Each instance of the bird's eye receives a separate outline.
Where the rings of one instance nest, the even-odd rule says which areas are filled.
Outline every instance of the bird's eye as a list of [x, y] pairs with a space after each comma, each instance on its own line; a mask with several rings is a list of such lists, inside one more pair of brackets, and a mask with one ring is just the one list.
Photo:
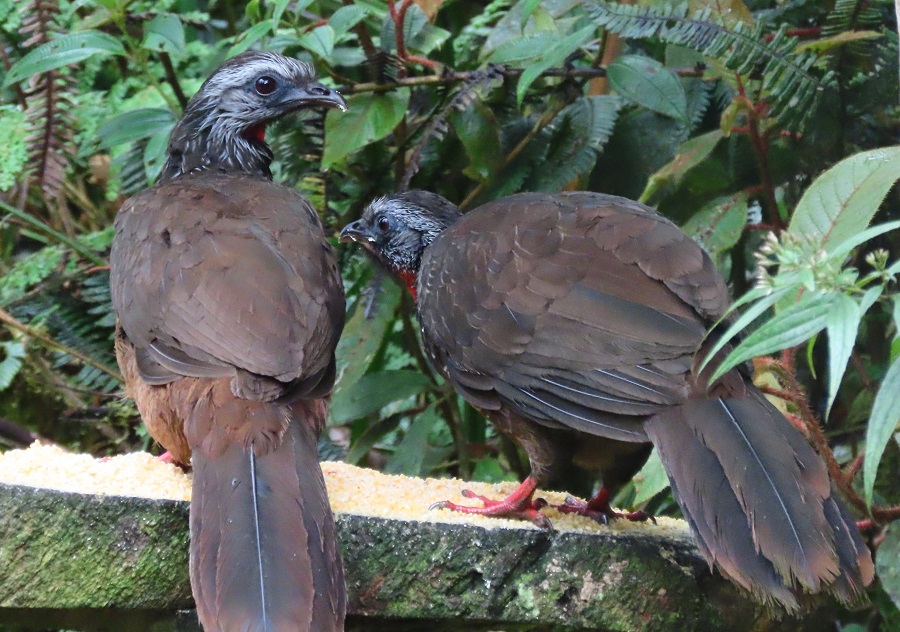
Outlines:
[[273, 93], [277, 89], [278, 85], [275, 79], [269, 76], [262, 76], [257, 79], [255, 83], [255, 88], [258, 94], [265, 96]]
[[376, 225], [381, 233], [387, 233], [390, 227], [390, 223], [387, 217], [381, 216], [377, 221]]

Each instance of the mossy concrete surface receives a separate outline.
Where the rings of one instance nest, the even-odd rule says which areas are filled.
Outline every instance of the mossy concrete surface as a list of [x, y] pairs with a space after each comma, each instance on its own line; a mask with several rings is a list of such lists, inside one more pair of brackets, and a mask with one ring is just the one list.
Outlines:
[[[712, 573], [689, 542], [623, 532], [607, 535], [540, 532], [522, 529], [486, 529], [468, 525], [398, 521], [343, 514], [338, 521], [349, 592], [350, 630], [564, 629], [569, 630], [714, 630], [743, 631], [823, 629], [817, 616], [777, 623], [725, 580]], [[21, 621], [22, 613], [141, 611], [174, 611], [191, 606], [188, 572], [187, 502], [84, 495], [0, 484], [0, 622]]]

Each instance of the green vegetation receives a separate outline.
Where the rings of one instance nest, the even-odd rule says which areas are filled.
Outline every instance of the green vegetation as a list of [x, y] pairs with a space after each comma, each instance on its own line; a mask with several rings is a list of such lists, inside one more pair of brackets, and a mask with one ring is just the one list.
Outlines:
[[[121, 400], [112, 344], [113, 324], [105, 265], [114, 214], [124, 198], [151, 184], [161, 169], [168, 133], [190, 95], [224, 58], [252, 47], [272, 49], [307, 60], [348, 98], [350, 112], [313, 113], [277, 124], [269, 133], [277, 179], [301, 190], [317, 205], [331, 236], [376, 196], [403, 188], [430, 188], [467, 207], [522, 190], [592, 189], [643, 200], [680, 224], [710, 251], [739, 301], [725, 335], [741, 337], [732, 361], [776, 354], [756, 361], [759, 382], [809, 435], [850, 504], [868, 521], [881, 581], [871, 588], [872, 607], [839, 616], [844, 630], [893, 629], [900, 625], [900, 528], [888, 524], [900, 517], [900, 262], [900, 198], [891, 190], [900, 175], [897, 18], [890, 0], [648, 0], [631, 4], [585, 0], [385, 1], [379, 0], [0, 0], [0, 215], [0, 446], [18, 446], [34, 433], [100, 455], [151, 446], [132, 408]], [[490, 481], [522, 477], [526, 461], [430, 369], [420, 352], [411, 299], [353, 248], [339, 247], [350, 312], [341, 348], [327, 449], [352, 462], [412, 475], [453, 475]], [[618, 501], [641, 502], [656, 514], [676, 511], [653, 459]]]

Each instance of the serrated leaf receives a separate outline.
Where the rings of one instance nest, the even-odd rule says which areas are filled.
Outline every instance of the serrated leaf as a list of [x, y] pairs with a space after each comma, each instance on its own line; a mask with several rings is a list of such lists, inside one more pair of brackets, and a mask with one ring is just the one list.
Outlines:
[[863, 470], [863, 481], [864, 493], [867, 504], [871, 506], [873, 493], [877, 470], [890, 437], [896, 432], [900, 418], [900, 357], [892, 363], [885, 376], [874, 402], [866, 433], [866, 449]]
[[715, 199], [706, 205], [692, 217], [682, 228], [687, 234], [693, 238], [711, 255], [715, 256], [733, 247], [740, 239], [747, 220], [747, 195], [743, 191], [736, 194]]
[[683, 87], [677, 76], [656, 61], [648, 57], [633, 55], [627, 55], [616, 58], [607, 68], [607, 78], [611, 85], [620, 96], [638, 105], [688, 124], [687, 100]]
[[826, 410], [826, 418], [828, 417], [839, 388], [855, 343], [858, 329], [863, 313], [860, 304], [851, 297], [843, 294], [837, 294], [835, 298], [833, 308], [827, 316], [826, 325], [826, 330], [828, 334], [829, 356], [828, 379], [828, 396]]
[[34, 49], [11, 66], [3, 82], [3, 87], [41, 73], [83, 61], [94, 55], [120, 55], [126, 52], [119, 39], [102, 32], [90, 30], [71, 33], [61, 36]]
[[388, 135], [402, 119], [407, 109], [410, 96], [410, 88], [403, 88], [389, 93], [352, 95], [347, 99], [348, 111], [343, 113], [332, 109], [327, 114], [325, 128], [326, 133], [322, 163], [322, 168], [326, 169], [342, 158], [367, 145]]
[[[900, 608], [900, 524], [894, 522], [889, 528], [886, 536], [877, 548], [876, 557], [876, 567], [877, 575], [882, 587], [897, 608]], [[860, 632], [865, 632], [866, 628], [861, 626]], [[841, 631], [846, 632], [846, 625]]]
[[357, 5], [343, 6], [333, 13], [328, 23], [334, 31], [335, 39], [339, 40], [345, 36], [349, 31], [366, 17], [367, 11], [364, 7]]
[[4, 356], [0, 364], [0, 392], [9, 387], [21, 368], [23, 360], [26, 354], [24, 344], [16, 341], [7, 341], [0, 344]]
[[185, 34], [181, 20], [175, 15], [168, 13], [160, 13], [147, 25], [142, 46], [148, 50], [165, 52], [174, 55], [180, 55], [184, 53], [185, 41]]
[[846, 158], [819, 176], [804, 193], [795, 210], [788, 229], [794, 235], [813, 239], [826, 250], [858, 234], [866, 228], [889, 190], [900, 177], [900, 145], [865, 151]]
[[272, 22], [268, 20], [257, 23], [239, 35], [235, 43], [228, 50], [226, 57], [230, 58], [246, 51], [263, 37], [272, 32]]
[[653, 450], [647, 461], [639, 472], [635, 475], [634, 480], [635, 493], [634, 504], [639, 505], [645, 503], [664, 490], [669, 487], [669, 480], [657, 451]]
[[333, 51], [335, 40], [335, 33], [333, 29], [330, 25], [322, 25], [296, 39], [297, 44], [322, 58], [328, 59]]
[[668, 185], [676, 186], [690, 170], [702, 163], [714, 150], [723, 136], [722, 130], [717, 129], [685, 141], [679, 148], [674, 159], [660, 169], [649, 178], [646, 187], [638, 200], [646, 203], [655, 192], [663, 186]]
[[101, 147], [109, 149], [118, 145], [132, 142], [150, 137], [160, 133], [168, 133], [174, 125], [175, 118], [171, 111], [161, 108], [143, 108], [122, 113], [107, 120], [97, 129], [97, 134], [100, 139]]
[[852, 250], [858, 246], [882, 234], [895, 230], [900, 229], [900, 220], [874, 226], [853, 235], [847, 239], [835, 245], [830, 246], [827, 250], [827, 259], [842, 259]]
[[351, 385], [334, 394], [330, 407], [330, 424], [342, 424], [377, 412], [389, 404], [407, 399], [422, 392], [431, 383], [421, 372], [406, 370], [384, 371], [365, 375]]
[[406, 432], [402, 441], [397, 445], [393, 455], [385, 466], [385, 472], [395, 474], [402, 474], [410, 476], [419, 476], [425, 473], [422, 469], [428, 450], [428, 437], [434, 427], [440, 423], [442, 419], [432, 406], [415, 417]]
[[807, 293], [795, 304], [777, 314], [749, 335], [732, 351], [715, 372], [711, 381], [715, 381], [734, 367], [748, 360], [801, 344], [820, 331], [825, 328], [829, 312], [833, 309], [834, 295], [829, 294], [825, 295]]
[[532, 83], [546, 70], [552, 67], [561, 65], [573, 52], [593, 38], [596, 28], [593, 24], [579, 30], [565, 38], [549, 48], [541, 59], [529, 65], [522, 74], [517, 85], [517, 102], [521, 105], [525, 93]]

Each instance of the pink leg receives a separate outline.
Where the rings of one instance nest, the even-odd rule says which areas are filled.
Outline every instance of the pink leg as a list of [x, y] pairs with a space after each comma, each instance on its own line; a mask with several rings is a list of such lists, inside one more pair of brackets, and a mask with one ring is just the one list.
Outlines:
[[642, 510], [628, 513], [615, 512], [610, 505], [610, 491], [604, 485], [593, 498], [586, 502], [571, 497], [567, 498], [564, 504], [555, 506], [561, 513], [572, 513], [588, 517], [602, 524], [608, 524], [609, 520], [624, 518], [630, 521], [644, 521], [651, 520], [655, 523], [654, 517]]
[[468, 490], [463, 490], [462, 495], [467, 498], [481, 500], [483, 507], [476, 507], [460, 505], [449, 501], [440, 501], [431, 505], [429, 509], [446, 509], [463, 513], [526, 520], [544, 529], [552, 529], [552, 525], [547, 517], [541, 514], [539, 510], [548, 504], [542, 499], [533, 500], [533, 495], [537, 487], [537, 483], [535, 479], [529, 476], [519, 486], [516, 490], [505, 499], [501, 500], [494, 500], [475, 494]]

